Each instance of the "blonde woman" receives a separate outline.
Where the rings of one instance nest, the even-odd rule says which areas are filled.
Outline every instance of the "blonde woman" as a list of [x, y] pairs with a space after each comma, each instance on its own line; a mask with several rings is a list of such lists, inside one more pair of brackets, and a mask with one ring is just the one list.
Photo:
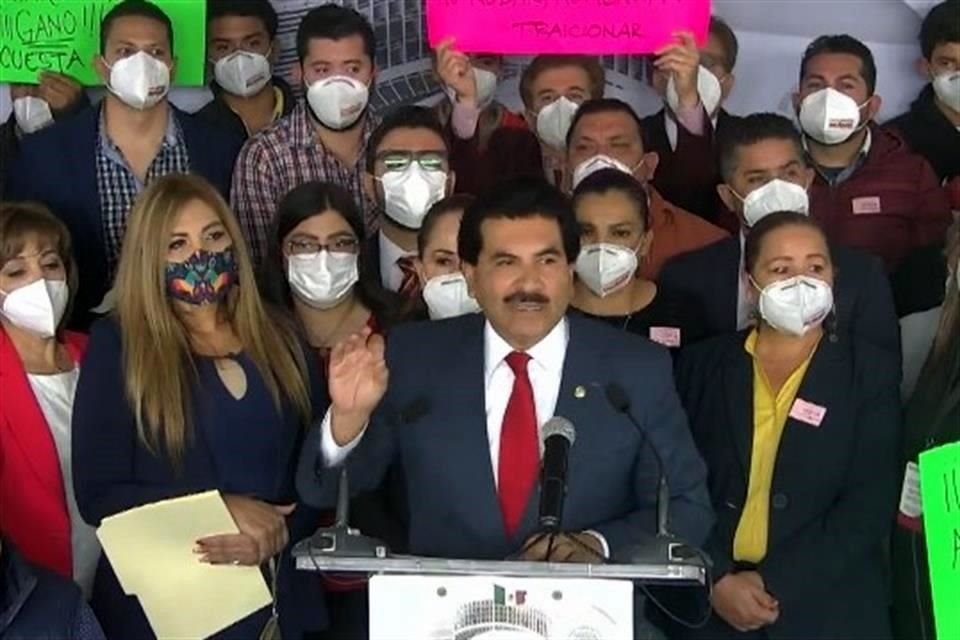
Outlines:
[[[78, 386], [73, 421], [75, 490], [81, 515], [93, 526], [112, 514], [162, 499], [209, 490], [220, 490], [240, 533], [213, 536], [196, 541], [197, 562], [262, 566], [278, 555], [278, 610], [285, 637], [299, 637], [304, 629], [320, 628], [325, 621], [321, 593], [309, 594], [313, 581], [297, 576], [286, 552], [289, 542], [310, 534], [314, 515], [294, 505], [293, 470], [304, 429], [327, 405], [320, 377], [289, 325], [265, 306], [256, 290], [250, 259], [235, 218], [213, 187], [199, 177], [181, 175], [158, 178], [140, 195], [132, 211], [117, 274], [117, 308], [114, 316], [95, 324]], [[136, 598], [124, 595], [106, 559], [101, 564], [94, 590], [94, 605], [109, 638], [149, 638], [153, 636]], [[264, 608], [217, 634], [215, 638], [256, 638], [270, 618], [271, 608]], [[305, 599], [303, 608], [290, 601], [293, 596]]]
[[[906, 382], [911, 370], [920, 370], [906, 402], [901, 467], [904, 485], [918, 486], [917, 465], [920, 452], [946, 444], [960, 442], [960, 221], [956, 221], [948, 232], [945, 255], [948, 275], [944, 302], [940, 307], [904, 318], [901, 322], [904, 347], [904, 377]], [[897, 638], [934, 638], [934, 632], [927, 552], [922, 525], [922, 506], [901, 498], [893, 535], [892, 555], [894, 570], [894, 621]]]

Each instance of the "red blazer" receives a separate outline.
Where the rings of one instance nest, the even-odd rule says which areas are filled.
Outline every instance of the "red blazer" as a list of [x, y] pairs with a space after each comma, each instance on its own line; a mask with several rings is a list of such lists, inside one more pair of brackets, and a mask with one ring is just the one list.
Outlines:
[[[18, 353], [4, 329], [0, 325], [0, 387], [2, 394], [0, 405], [0, 534], [11, 541], [28, 560], [71, 579], [73, 573], [70, 524], [63, 481], [55, 442], [25, 373]], [[74, 362], [80, 362], [87, 343], [87, 336], [68, 332], [65, 336], [65, 344]]]

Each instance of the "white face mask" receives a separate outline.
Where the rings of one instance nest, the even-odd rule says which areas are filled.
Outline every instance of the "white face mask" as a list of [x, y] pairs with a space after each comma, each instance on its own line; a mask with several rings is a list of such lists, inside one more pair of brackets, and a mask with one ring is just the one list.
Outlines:
[[27, 96], [14, 99], [12, 107], [17, 127], [25, 134], [33, 133], [54, 123], [54, 119], [49, 104], [41, 98], [32, 96]]
[[422, 290], [422, 296], [427, 306], [430, 318], [434, 320], [456, 317], [481, 311], [480, 307], [476, 300], [469, 294], [465, 277], [461, 272], [438, 276], [428, 279]]
[[112, 66], [108, 65], [110, 69], [110, 79], [107, 88], [124, 103], [133, 109], [146, 110], [158, 104], [168, 93], [170, 82], [170, 69], [161, 61], [143, 51], [139, 51], [135, 54], [117, 61]]
[[752, 227], [769, 214], [782, 211], [792, 211], [809, 215], [809, 198], [807, 192], [802, 186], [780, 179], [774, 179], [752, 191], [744, 198], [731, 189], [736, 196], [743, 202], [743, 214], [747, 228]]
[[589, 244], [582, 247], [575, 264], [575, 270], [577, 275], [594, 294], [602, 298], [627, 286], [631, 281], [638, 266], [636, 251], [620, 245], [607, 243]]
[[817, 278], [801, 275], [772, 283], [760, 291], [759, 310], [762, 318], [772, 327], [778, 331], [796, 336], [805, 335], [810, 329], [821, 325], [833, 308], [833, 296], [831, 286]]
[[[476, 87], [476, 94], [477, 108], [481, 110], [490, 105], [493, 101], [496, 92], [498, 81], [498, 76], [494, 73], [485, 69], [475, 67], [473, 68]], [[447, 87], [446, 93], [451, 103], [455, 103], [457, 98], [456, 91], [451, 88]]]
[[237, 51], [217, 61], [214, 67], [214, 74], [217, 84], [224, 90], [233, 95], [246, 98], [257, 94], [268, 84], [271, 78], [271, 69], [269, 61], [266, 56], [258, 53], [243, 51]]
[[934, 77], [932, 81], [933, 88], [937, 98], [954, 112], [960, 112], [960, 71], [942, 73]]
[[[616, 159], [604, 154], [598, 154], [583, 161], [575, 167], [571, 180], [571, 188], [574, 189], [589, 176], [598, 171], [605, 169], [615, 169], [629, 175], [633, 175], [635, 170]], [[637, 168], [643, 164], [642, 159]]]
[[330, 252], [325, 249], [313, 254], [292, 255], [287, 258], [288, 263], [287, 274], [289, 284], [295, 296], [311, 307], [323, 310], [335, 307], [348, 295], [359, 279], [357, 254]]
[[419, 230], [425, 216], [430, 207], [445, 196], [447, 180], [447, 173], [442, 171], [428, 171], [423, 169], [417, 161], [411, 161], [408, 167], [402, 171], [387, 171], [379, 180], [383, 186], [386, 215], [404, 228]]
[[824, 145], [834, 145], [843, 143], [862, 127], [860, 110], [863, 105], [859, 105], [850, 97], [830, 87], [827, 87], [807, 96], [801, 104], [799, 118], [802, 129], [809, 136]]
[[365, 112], [369, 97], [369, 87], [350, 76], [331, 76], [317, 81], [310, 85], [307, 94], [307, 102], [315, 116], [322, 125], [332, 130], [344, 130], [355, 124]]
[[561, 97], [543, 107], [536, 116], [536, 134], [543, 143], [555, 149], [563, 149], [566, 145], [566, 139], [575, 114], [580, 105], [564, 96]]
[[69, 288], [64, 280], [52, 280], [40, 279], [4, 295], [0, 311], [12, 324], [22, 329], [46, 338], [54, 336], [57, 328], [65, 312], [69, 299]]
[[[719, 109], [722, 98], [722, 89], [719, 79], [705, 67], [700, 65], [698, 69], [697, 85], [700, 101], [709, 116], [712, 117]], [[665, 102], [672, 112], [677, 113], [680, 108], [680, 100], [676, 88], [674, 76], [671, 74], [668, 80], [665, 95]]]

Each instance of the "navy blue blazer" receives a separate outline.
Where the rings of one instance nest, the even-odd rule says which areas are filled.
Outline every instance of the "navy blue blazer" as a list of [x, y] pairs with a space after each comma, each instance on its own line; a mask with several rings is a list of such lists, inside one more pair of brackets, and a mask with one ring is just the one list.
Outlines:
[[[98, 305], [111, 285], [108, 275], [95, 160], [100, 111], [100, 106], [94, 106], [70, 118], [22, 139], [18, 156], [11, 164], [7, 184], [8, 200], [35, 200], [46, 205], [66, 224], [72, 235], [73, 249], [78, 266], [80, 287], [75, 297], [72, 326], [84, 328], [93, 320], [89, 310]], [[191, 172], [205, 178], [215, 186], [228, 202], [233, 167], [243, 139], [206, 121], [181, 111], [170, 105], [183, 134], [188, 153]]]
[[[391, 461], [401, 465], [406, 480], [409, 509], [409, 550], [418, 555], [500, 560], [515, 552], [536, 529], [540, 488], [532, 494], [522, 523], [513, 539], [507, 536], [503, 524], [489, 452], [484, 393], [484, 316], [475, 314], [452, 319], [399, 326], [388, 336], [387, 361], [390, 372], [389, 388], [357, 449], [347, 458], [354, 490], [375, 488]], [[695, 448], [671, 378], [672, 363], [668, 351], [643, 339], [575, 315], [569, 316], [569, 341], [555, 414], [573, 421], [578, 431], [570, 453], [562, 528], [574, 531], [593, 529], [605, 537], [612, 552], [655, 534], [657, 465], [653, 454], [633, 425], [610, 406], [603, 390], [608, 383], [619, 383], [629, 396], [631, 410], [663, 457], [672, 497], [670, 508], [672, 531], [696, 546], [703, 542], [714, 520], [705, 487], [705, 466]], [[317, 471], [319, 430], [313, 429], [304, 446], [297, 481], [302, 500], [325, 508], [335, 502], [335, 471]]]
[[[75, 496], [79, 510], [85, 521], [95, 526], [104, 518], [138, 506], [170, 498], [219, 489], [218, 476], [212, 453], [198, 425], [199, 413], [187, 407], [193, 423], [193, 436], [177, 469], [168, 456], [155, 456], [139, 441], [134, 415], [126, 398], [119, 327], [111, 317], [94, 323], [77, 387], [72, 419], [72, 460]], [[296, 571], [289, 553], [285, 551], [280, 562], [278, 606], [284, 637], [299, 638], [304, 630], [322, 630], [327, 624], [325, 604], [319, 580], [307, 573]], [[145, 638], [152, 637], [136, 598], [124, 594], [107, 559], [102, 556], [94, 585], [93, 606], [109, 636]], [[271, 501], [281, 505], [296, 502], [294, 476], [304, 432], [292, 409], [287, 409], [278, 423], [278, 474], [269, 492]], [[299, 505], [287, 521], [291, 542], [312, 534], [319, 522], [319, 514], [305, 505]], [[325, 385], [314, 358], [307, 357], [313, 413], [322, 416], [327, 406]]]
[[[779, 446], [771, 489], [767, 556], [756, 566], [742, 567], [732, 559], [733, 540], [747, 497], [754, 427], [754, 363], [743, 347], [748, 332], [722, 335], [682, 351], [677, 367], [678, 388], [697, 444], [708, 465], [710, 492], [718, 521], [705, 547], [715, 563], [715, 580], [741, 567], [759, 571], [769, 592], [781, 603], [779, 621], [766, 628], [767, 639], [890, 638], [887, 587], [889, 564], [886, 549], [898, 497], [900, 425], [899, 372], [881, 348], [863, 340], [825, 336], [813, 357], [796, 397], [827, 409], [818, 428], [788, 417]], [[716, 615], [705, 629], [681, 633], [690, 638], [743, 638]]]
[[[836, 273], [835, 280], [836, 330], [843, 335], [851, 335], [879, 346], [900, 358], [899, 325], [888, 278], [879, 259], [860, 251], [831, 244], [830, 249]], [[738, 271], [740, 267], [741, 252], [740, 237], [734, 236], [719, 241], [699, 250], [678, 256], [668, 261], [660, 273], [659, 281], [666, 286], [690, 293], [702, 303], [708, 335], [716, 335], [737, 332]]]

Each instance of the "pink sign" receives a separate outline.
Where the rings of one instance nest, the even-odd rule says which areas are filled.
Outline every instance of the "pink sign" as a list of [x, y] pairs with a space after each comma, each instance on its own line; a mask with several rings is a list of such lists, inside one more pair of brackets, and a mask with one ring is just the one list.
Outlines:
[[650, 53], [674, 41], [672, 33], [681, 30], [693, 31], [699, 44], [705, 42], [711, 11], [710, 0], [426, 0], [428, 36], [431, 46], [435, 47], [446, 38], [456, 37], [456, 49], [462, 51], [522, 55], [531, 54], [639, 54]]

